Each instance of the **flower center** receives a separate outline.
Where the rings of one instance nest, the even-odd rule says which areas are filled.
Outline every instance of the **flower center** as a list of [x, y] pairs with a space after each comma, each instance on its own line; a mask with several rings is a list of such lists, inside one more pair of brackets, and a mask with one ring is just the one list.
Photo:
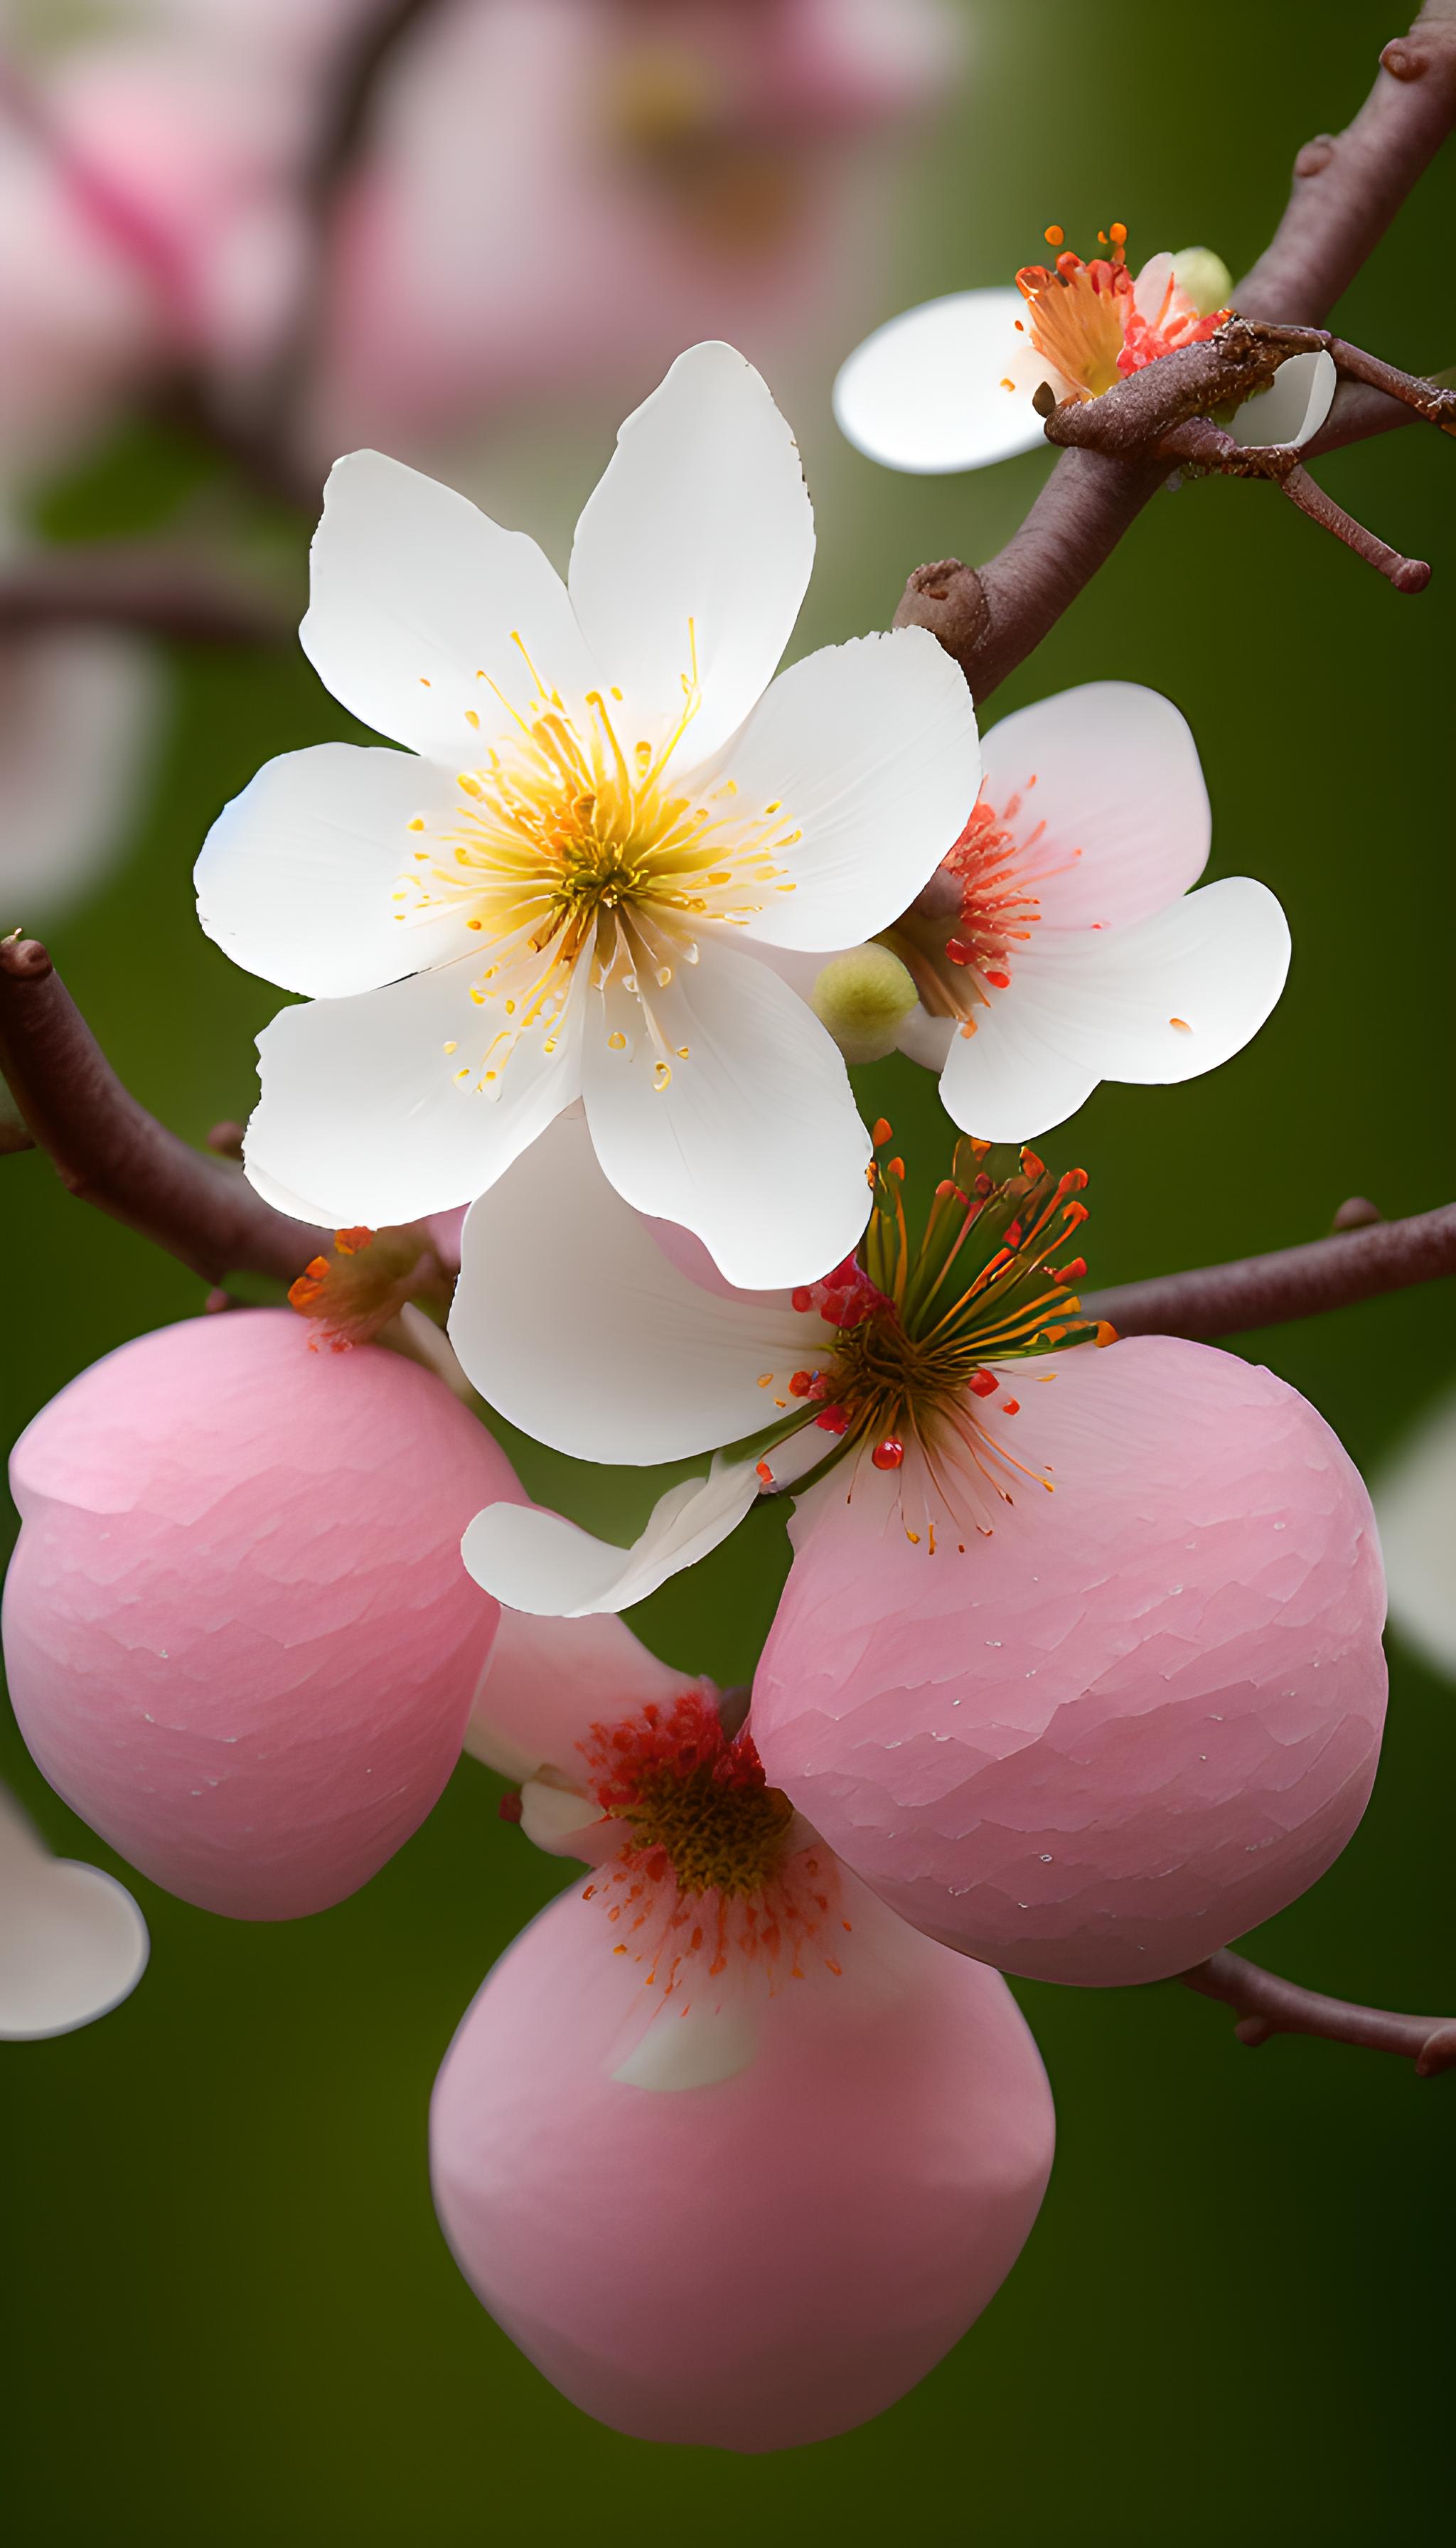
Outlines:
[[[1030, 266], [1018, 271], [1015, 281], [1028, 307], [1028, 322], [1016, 322], [1028, 330], [1033, 345], [1083, 398], [1101, 395], [1121, 378], [1120, 362], [1133, 304], [1133, 280], [1126, 264], [1126, 226], [1114, 222], [1110, 234], [1098, 234], [1112, 254], [1085, 262], [1070, 249], [1057, 254], [1053, 267]], [[1059, 247], [1064, 233], [1053, 224], [1046, 233], [1049, 244]]]
[[[702, 790], [685, 790], [669, 766], [698, 711], [700, 697], [694, 629], [690, 621], [682, 709], [665, 740], [624, 742], [618, 731], [622, 692], [589, 691], [577, 715], [537, 672], [517, 634], [514, 641], [533, 685], [519, 708], [483, 672], [477, 675], [506, 716], [505, 730], [478, 764], [457, 774], [460, 798], [451, 817], [412, 853], [411, 868], [394, 895], [402, 922], [432, 920], [453, 909], [486, 944], [486, 960], [470, 994], [495, 1029], [480, 1057], [453, 1072], [460, 1087], [498, 1095], [502, 1069], [523, 1036], [534, 1036], [549, 1056], [581, 967], [604, 1003], [607, 1046], [629, 1054], [646, 1036], [659, 1088], [670, 1084], [675, 1062], [691, 1057], [677, 975], [698, 960], [697, 930], [750, 925], [770, 893], [795, 890], [780, 857], [801, 838], [774, 799], [755, 813], [738, 808], [736, 781], [720, 775]], [[479, 732], [482, 715], [472, 707], [466, 722]], [[428, 835], [425, 818], [416, 817], [410, 829]]]
[[[1087, 1216], [1081, 1169], [1054, 1178], [1035, 1152], [1023, 1148], [1019, 1174], [996, 1183], [982, 1166], [990, 1144], [965, 1138], [956, 1144], [951, 1177], [939, 1183], [919, 1245], [909, 1239], [903, 1201], [903, 1161], [878, 1157], [892, 1136], [882, 1118], [875, 1126], [874, 1208], [861, 1252], [824, 1281], [792, 1294], [795, 1310], [816, 1310], [837, 1332], [833, 1349], [820, 1366], [793, 1373], [787, 1398], [809, 1403], [777, 1429], [777, 1440], [811, 1420], [835, 1439], [818, 1468], [798, 1477], [800, 1489], [846, 1453], [868, 1456], [876, 1469], [901, 1472], [900, 1506], [908, 1536], [936, 1551], [938, 1528], [988, 1536], [987, 1496], [1009, 1503], [1023, 1481], [1050, 1490], [1051, 1480], [1012, 1450], [1002, 1427], [987, 1429], [985, 1402], [997, 1398], [1001, 1415], [1018, 1416], [1021, 1402], [1007, 1391], [1005, 1366], [1061, 1348], [1113, 1340], [1110, 1326], [1085, 1320], [1069, 1287], [1087, 1272], [1080, 1254], [1054, 1265]], [[759, 1463], [766, 1486], [775, 1484], [771, 1455]]]
[[1037, 351], [1061, 375], [1074, 397], [1085, 400], [1100, 395], [1127, 376], [1176, 348], [1211, 337], [1230, 315], [1225, 308], [1204, 316], [1169, 271], [1156, 309], [1142, 310], [1126, 259], [1127, 226], [1116, 222], [1098, 239], [1111, 253], [1088, 261], [1062, 246], [1063, 232], [1057, 225], [1048, 226], [1045, 237], [1058, 252], [1051, 267], [1038, 265], [1021, 268], [1014, 279], [1028, 307], [1028, 318], [1015, 322]]
[[827, 1937], [849, 1925], [836, 1916], [834, 1867], [820, 1848], [791, 1846], [792, 1807], [784, 1793], [769, 1786], [749, 1732], [728, 1738], [712, 1705], [692, 1690], [666, 1707], [653, 1703], [620, 1723], [595, 1725], [583, 1748], [595, 1800], [626, 1832], [618, 1857], [585, 1888], [585, 1898], [603, 1898], [608, 1921], [622, 1930], [614, 1949], [649, 1962], [647, 1981], [672, 1993], [692, 1975], [718, 1977], [735, 1958], [764, 1971], [771, 1982], [802, 1975], [806, 1950], [835, 1973], [841, 1969]]
[[1023, 831], [1024, 800], [1038, 784], [1034, 773], [998, 813], [982, 795], [963, 830], [915, 905], [882, 938], [907, 966], [929, 1014], [958, 1019], [965, 1034], [975, 1033], [975, 1012], [1011, 986], [1015, 952], [1029, 944], [1043, 913], [1036, 887], [1076, 864], [1080, 849], [1048, 865], [1037, 860], [1046, 827], [1040, 820]]

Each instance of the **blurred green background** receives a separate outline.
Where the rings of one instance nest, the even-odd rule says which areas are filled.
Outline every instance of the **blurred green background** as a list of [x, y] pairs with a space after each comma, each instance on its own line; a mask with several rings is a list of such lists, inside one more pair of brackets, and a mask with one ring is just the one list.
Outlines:
[[[1395, 2062], [1310, 2043], [1241, 2050], [1223, 2012], [1172, 1986], [1106, 1994], [1019, 1984], [1058, 2098], [1061, 2151], [1025, 2259], [973, 2332], [915, 2396], [850, 2438], [765, 2461], [648, 2448], [595, 2426], [554, 2394], [482, 2314], [448, 2258], [428, 2202], [423, 2130], [433, 2071], [482, 1974], [561, 1874], [496, 1818], [497, 1784], [469, 1762], [402, 1856], [352, 1902], [293, 1927], [229, 1925], [134, 1878], [43, 1784], [6, 1716], [0, 1765], [55, 1848], [127, 1874], [152, 1927], [152, 1965], [134, 1999], [96, 2028], [0, 2052], [10, 2362], [2, 2484], [15, 2542], [484, 2541], [922, 2537], [1013, 2542], [1377, 2541], [1437, 2519], [1449, 2383], [1453, 2082], [1423, 2084]], [[1214, 795], [1214, 873], [1254, 873], [1283, 896], [1297, 950], [1287, 997], [1252, 1048], [1215, 1076], [1176, 1090], [1106, 1088], [1045, 1149], [1090, 1170], [1092, 1279], [1106, 1282], [1316, 1235], [1352, 1192], [1404, 1214], [1451, 1194], [1452, 864], [1450, 674], [1456, 454], [1438, 434], [1410, 431], [1321, 464], [1322, 483], [1392, 542], [1436, 563], [1429, 594], [1404, 599], [1266, 490], [1215, 483], [1160, 498], [991, 714], [1092, 677], [1153, 682], [1189, 714]], [[942, 290], [1007, 278], [1056, 219], [1076, 244], [1118, 216], [1141, 254], [1206, 239], [1239, 272], [1269, 235], [1298, 143], [1355, 111], [1398, 13], [1383, 1], [1121, 8], [970, 5], [971, 74], [956, 110], [907, 164], [879, 316]], [[179, 655], [166, 762], [124, 864], [51, 943], [66, 977], [129, 1084], [189, 1138], [250, 1105], [250, 1039], [277, 1003], [197, 932], [188, 871], [209, 820], [268, 754], [352, 730], [297, 653]], [[1347, 1994], [1419, 2009], [1453, 2005], [1450, 1810], [1456, 1765], [1450, 1692], [1396, 1648], [1387, 1753], [1367, 1820], [1334, 1872], [1251, 1944], [1266, 1961]], [[137, 1331], [198, 1312], [202, 1287], [128, 1232], [69, 1203], [39, 1155], [0, 1162], [6, 1434], [85, 1364]], [[837, 441], [826, 370], [794, 404], [820, 525], [820, 563], [795, 651], [887, 621], [908, 569], [928, 556], [989, 554], [1019, 519], [1048, 464], [1039, 455], [961, 480], [890, 478]], [[1368, 1473], [1451, 1369], [1449, 1285], [1238, 1341], [1312, 1397]], [[785, 1567], [780, 1524], [767, 1513], [634, 1615], [660, 1652], [726, 1683], [749, 1678]], [[1429, 175], [1340, 310], [1350, 336], [1417, 369], [1456, 359], [1449, 282], [1451, 169]], [[134, 530], [165, 514], [198, 471], [186, 446], [134, 430], [50, 507], [58, 535]], [[617, 414], [584, 405], [571, 432], [514, 433], [500, 507], [556, 545], [604, 459]], [[519, 1453], [532, 1489], [625, 1538], [661, 1484]], [[886, 1111], [912, 1166], [941, 1171], [934, 1081], [897, 1062], [859, 1074], [865, 1112]], [[258, 541], [290, 540], [301, 572], [304, 530], [259, 518]]]

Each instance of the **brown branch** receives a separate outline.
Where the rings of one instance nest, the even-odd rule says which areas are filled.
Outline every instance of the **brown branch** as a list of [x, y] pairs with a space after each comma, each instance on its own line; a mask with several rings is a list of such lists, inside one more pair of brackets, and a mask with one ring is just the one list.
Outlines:
[[[1235, 307], [1245, 318], [1292, 324], [1320, 324], [1456, 122], [1456, 0], [1429, 0], [1408, 37], [1386, 46], [1373, 91], [1344, 135], [1308, 144], [1297, 159], [1294, 194], [1269, 248], [1234, 292]], [[953, 560], [912, 573], [894, 622], [928, 626], [957, 661], [978, 703], [1032, 652], [1111, 553], [1167, 474], [1165, 464], [1066, 448], [1022, 525], [998, 555], [977, 571]], [[1185, 360], [1195, 348], [1161, 358], [1123, 389]]]
[[117, 1079], [85, 1022], [56, 976], [45, 947], [17, 936], [0, 941], [0, 1071], [36, 1143], [46, 1151], [68, 1191], [147, 1236], [215, 1285], [230, 1272], [247, 1271], [291, 1281], [311, 1257], [331, 1246], [331, 1233], [290, 1219], [264, 1203], [236, 1169], [199, 1153], [155, 1121]]
[[142, 547], [110, 544], [49, 550], [0, 573], [0, 636], [68, 624], [114, 627], [188, 644], [273, 646], [292, 638], [297, 623], [262, 595]]
[[1224, 2003], [1239, 2014], [1234, 2032], [1240, 2042], [1256, 2048], [1278, 2034], [1308, 2035], [1355, 2047], [1386, 2051], [1413, 2061], [1416, 2076], [1431, 2077], [1456, 2065], [1456, 2020], [1404, 2014], [1351, 2003], [1314, 1992], [1260, 1967], [1227, 1949], [1177, 1977], [1185, 1987]]
[[1381, 75], [1353, 124], [1339, 136], [1320, 136], [1304, 145], [1296, 159], [1291, 197], [1274, 238], [1235, 291], [1235, 306], [1247, 316], [1319, 323], [1354, 279], [1410, 191], [1456, 124], [1456, 0], [1427, 0], [1408, 36], [1389, 42], [1381, 55]]
[[1456, 1204], [1417, 1216], [1340, 1229], [1336, 1234], [1283, 1250], [1084, 1295], [1085, 1315], [1111, 1322], [1120, 1335], [1163, 1333], [1196, 1338], [1219, 1336], [1316, 1315], [1456, 1273]]

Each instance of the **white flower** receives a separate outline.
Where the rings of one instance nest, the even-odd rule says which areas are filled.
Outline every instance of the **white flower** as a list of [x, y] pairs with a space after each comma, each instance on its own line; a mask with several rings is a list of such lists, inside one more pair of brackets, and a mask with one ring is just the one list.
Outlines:
[[465, 1370], [492, 1407], [541, 1442], [579, 1460], [646, 1466], [713, 1452], [711, 1469], [669, 1490], [632, 1549], [597, 1540], [557, 1514], [498, 1502], [474, 1519], [462, 1542], [467, 1569], [513, 1610], [572, 1618], [628, 1607], [726, 1539], [760, 1495], [807, 1484], [822, 1469], [848, 1461], [858, 1495], [869, 1492], [869, 1467], [893, 1498], [908, 1534], [926, 1546], [982, 1533], [1029, 1476], [1012, 1383], [1027, 1358], [1092, 1341], [1069, 1287], [1085, 1268], [1070, 1252], [1084, 1212], [1079, 1171], [1056, 1181], [1029, 1151], [1020, 1176], [999, 1187], [979, 1169], [984, 1143], [957, 1144], [956, 1183], [940, 1189], [921, 1250], [906, 1241], [898, 1160], [875, 1169], [875, 1215], [863, 1253], [812, 1285], [751, 1294], [728, 1287], [680, 1232], [658, 1233], [614, 1195], [594, 1167], [585, 1124], [567, 1115], [470, 1212], [449, 1333]]
[[1448, 1679], [1456, 1678], [1456, 1392], [1447, 1391], [1408, 1435], [1371, 1487], [1388, 1580], [1391, 1623], [1432, 1668]]
[[334, 1223], [401, 1223], [477, 1197], [579, 1095], [602, 1168], [628, 1202], [692, 1228], [738, 1281], [791, 1282], [843, 1254], [864, 1224], [867, 1149], [839, 1053], [811, 1011], [754, 950], [830, 950], [874, 933], [914, 896], [965, 820], [980, 776], [973, 710], [958, 671], [923, 631], [875, 635], [817, 653], [773, 679], [811, 571], [813, 523], [794, 441], [758, 375], [727, 345], [689, 350], [632, 418], [578, 526], [567, 588], [531, 539], [501, 530], [456, 494], [372, 452], [342, 460], [330, 477], [302, 642], [339, 700], [410, 753], [329, 745], [271, 762], [215, 825], [197, 868], [202, 923], [237, 961], [313, 1001], [284, 1011], [260, 1039], [262, 1096], [245, 1146], [252, 1183], [283, 1210]]
[[10, 1791], [0, 1787], [0, 2041], [31, 2041], [68, 2033], [105, 2015], [129, 1995], [144, 1970], [150, 1947], [145, 1922], [129, 1892], [107, 1872], [85, 1863], [54, 1860]]
[[[834, 392], [835, 414], [848, 440], [880, 464], [908, 473], [936, 474], [975, 468], [1045, 444], [1044, 420], [1032, 401], [1044, 383], [1059, 401], [1097, 397], [1135, 369], [1212, 333], [1228, 312], [1208, 310], [1184, 283], [1197, 285], [1210, 261], [1207, 249], [1154, 256], [1134, 279], [1126, 262], [1122, 225], [1112, 225], [1110, 254], [1085, 261], [1066, 250], [1053, 265], [1022, 268], [1015, 287], [963, 291], [921, 305], [884, 323], [858, 347], [841, 369]], [[1239, 407], [1225, 428], [1244, 444], [1303, 444], [1320, 429], [1329, 409], [1337, 377], [1328, 353], [1293, 355], [1280, 367], [1274, 386]], [[1062, 233], [1053, 228], [1046, 236], [1058, 248]]]
[[1178, 1082], [1210, 1070], [1241, 1049], [1268, 1018], [1284, 986], [1290, 956], [1289, 930], [1277, 897], [1252, 878], [1227, 878], [1190, 892], [1208, 858], [1211, 813], [1195, 745], [1184, 718], [1160, 693], [1133, 684], [1103, 682], [1073, 689], [1005, 717], [985, 738], [982, 793], [962, 836], [917, 906], [883, 936], [919, 985], [922, 1003], [899, 1031], [901, 1048], [942, 1072], [942, 1102], [962, 1130], [991, 1140], [1023, 1141], [1067, 1119], [1105, 1077], [1139, 1083]]

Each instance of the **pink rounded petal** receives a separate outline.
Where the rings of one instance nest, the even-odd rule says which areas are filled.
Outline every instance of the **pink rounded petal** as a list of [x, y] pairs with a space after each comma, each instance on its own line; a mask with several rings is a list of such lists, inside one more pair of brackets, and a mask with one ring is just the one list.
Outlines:
[[753, 1724], [766, 1771], [859, 1873], [925, 1931], [1006, 1969], [1061, 1982], [1127, 1984], [1179, 1972], [1286, 1905], [1325, 1869], [1355, 1829], [1373, 1784], [1385, 1705], [1384, 1585], [1369, 1500], [1352, 1464], [1318, 1412], [1271, 1373], [1200, 1344], [1151, 1336], [1020, 1367], [1020, 1414], [987, 1418], [1023, 1462], [1048, 1470], [1054, 1493], [1030, 1482], [985, 1540], [967, 1528], [965, 1550], [909, 1545], [883, 1483], [865, 1472], [850, 1510], [831, 1477], [792, 1525], [797, 1553], [754, 1687]]
[[843, 1972], [790, 1980], [761, 2007], [756, 2054], [744, 2066], [699, 2087], [644, 2088], [618, 2076], [650, 2025], [680, 2025], [627, 1956], [613, 1956], [601, 1907], [574, 1891], [549, 1907], [493, 1970], [458, 2032], [433, 2092], [430, 2150], [436, 2206], [461, 2271], [508, 2333], [561, 2391], [599, 2420], [642, 2438], [767, 2452], [841, 2433], [888, 2407], [934, 2365], [991, 2299], [1031, 2230], [1050, 2167], [1054, 2130], [1050, 2095], [1035, 2045], [1003, 1981], [919, 1938], [847, 1879]]
[[1016, 878], [1037, 900], [1040, 916], [1033, 943], [1041, 944], [1044, 930], [1082, 930], [1123, 925], [1164, 908], [1196, 881], [1208, 858], [1211, 822], [1208, 796], [1192, 735], [1178, 708], [1158, 692], [1137, 684], [1105, 681], [1065, 691], [1005, 716], [983, 739], [983, 798], [1013, 834]]
[[462, 1529], [483, 1501], [520, 1495], [502, 1452], [446, 1389], [416, 1365], [379, 1347], [317, 1353], [293, 1312], [237, 1311], [159, 1330], [128, 1344], [79, 1377], [29, 1426], [12, 1455], [11, 1485], [24, 1524], [4, 1594], [5, 1657], [15, 1711], [32, 1754], [58, 1792], [140, 1870], [186, 1899], [236, 1918], [286, 1918], [320, 1909], [353, 1892], [401, 1846], [436, 1800], [457, 1758], [499, 1609], [467, 1577], [458, 1553]]

